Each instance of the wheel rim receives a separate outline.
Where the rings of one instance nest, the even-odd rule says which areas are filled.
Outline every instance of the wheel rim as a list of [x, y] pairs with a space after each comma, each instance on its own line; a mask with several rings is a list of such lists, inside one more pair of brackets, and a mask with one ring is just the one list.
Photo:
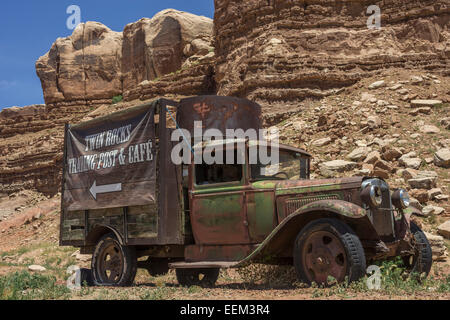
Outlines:
[[104, 249], [100, 257], [98, 267], [98, 272], [101, 282], [107, 284], [114, 284], [119, 282], [122, 276], [124, 267], [124, 259], [123, 254], [118, 244], [114, 243], [109, 243]]
[[348, 265], [347, 257], [344, 246], [339, 238], [331, 232], [323, 231], [311, 233], [305, 241], [302, 250], [302, 257], [303, 267], [308, 278], [312, 282], [320, 284], [326, 284], [328, 281], [328, 277], [331, 276], [339, 282], [344, 281], [347, 273]]

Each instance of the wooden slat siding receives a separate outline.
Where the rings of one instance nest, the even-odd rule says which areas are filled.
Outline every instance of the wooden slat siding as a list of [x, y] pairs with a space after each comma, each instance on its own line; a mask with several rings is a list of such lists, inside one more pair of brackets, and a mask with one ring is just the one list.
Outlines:
[[157, 214], [158, 211], [156, 203], [151, 205], [139, 206], [132, 206], [128, 207], [128, 214], [129, 216], [143, 214], [153, 213]]
[[128, 222], [127, 226], [128, 228], [128, 238], [133, 239], [152, 238], [156, 238], [158, 235], [158, 209], [155, 203], [154, 205], [138, 206], [129, 207], [128, 210], [127, 220]]
[[124, 212], [123, 208], [112, 208], [108, 209], [101, 209], [89, 210], [89, 218], [109, 217], [120, 216], [122, 217], [124, 213]]
[[77, 219], [84, 219], [84, 215], [85, 211], [67, 211], [65, 214], [64, 218], [68, 220]]
[[157, 230], [152, 230], [153, 227], [154, 229], [154, 224], [128, 224], [128, 235], [130, 239], [137, 239], [152, 238], [156, 238], [158, 235]]
[[63, 228], [63, 240], [66, 241], [80, 240], [84, 240], [84, 229], [80, 229], [70, 230], [70, 227], [69, 229]]
[[73, 229], [70, 227], [62, 227], [63, 240], [65, 241], [70, 240], [84, 240], [84, 229]]
[[123, 239], [124, 235], [123, 220], [124, 220], [123, 213], [123, 208], [112, 208], [110, 209], [103, 209], [89, 210], [88, 215], [88, 232], [92, 231], [96, 225], [105, 225], [110, 227], [118, 232]]
[[71, 220], [65, 220], [63, 224], [63, 227], [83, 227], [85, 226], [84, 219], [73, 219]]
[[61, 236], [63, 241], [78, 240], [84, 240], [84, 229], [78, 229], [80, 228], [73, 229], [73, 227], [85, 227], [84, 211], [67, 211], [63, 214], [64, 216], [63, 222], [61, 226]]

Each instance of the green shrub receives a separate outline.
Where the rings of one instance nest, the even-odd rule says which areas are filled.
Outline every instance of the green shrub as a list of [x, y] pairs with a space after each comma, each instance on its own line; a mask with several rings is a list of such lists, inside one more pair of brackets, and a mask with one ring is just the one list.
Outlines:
[[70, 290], [64, 285], [57, 284], [56, 278], [52, 276], [36, 274], [31, 274], [25, 271], [13, 273], [0, 277], [0, 300], [51, 300], [65, 298], [70, 294]]
[[121, 95], [119, 95], [112, 98], [112, 104], [116, 104], [122, 101], [123, 101], [123, 96]]

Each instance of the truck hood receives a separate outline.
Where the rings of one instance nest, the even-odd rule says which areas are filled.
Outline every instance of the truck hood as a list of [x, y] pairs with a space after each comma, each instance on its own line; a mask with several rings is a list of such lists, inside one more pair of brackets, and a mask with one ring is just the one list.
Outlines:
[[349, 178], [321, 179], [305, 180], [287, 180], [283, 181], [277, 180], [272, 180], [258, 181], [253, 183], [253, 187], [260, 189], [275, 189], [277, 194], [306, 193], [321, 191], [344, 189], [360, 188], [364, 178], [362, 177], [351, 177]]

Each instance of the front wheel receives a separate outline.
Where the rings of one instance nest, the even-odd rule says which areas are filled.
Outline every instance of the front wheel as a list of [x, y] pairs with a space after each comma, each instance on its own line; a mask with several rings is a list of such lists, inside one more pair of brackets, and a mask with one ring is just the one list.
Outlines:
[[415, 242], [415, 255], [404, 257], [403, 260], [407, 269], [414, 273], [422, 275], [428, 276], [431, 269], [432, 263], [432, 250], [428, 240], [425, 234], [415, 223], [411, 222], [411, 233], [413, 234]]
[[347, 279], [349, 282], [358, 280], [365, 275], [366, 267], [366, 263], [364, 251], [360, 240], [350, 227], [336, 219], [320, 219], [310, 223], [304, 227], [299, 234], [295, 242], [293, 255], [296, 272], [299, 280], [309, 285], [313, 283], [324, 285], [329, 284], [330, 276], [339, 283], [343, 282]]
[[100, 239], [95, 249], [92, 260], [92, 274], [95, 285], [102, 286], [132, 286], [137, 270], [137, 261], [135, 249], [134, 247], [126, 246], [122, 245], [115, 236], [114, 234], [107, 234]]
[[219, 276], [220, 269], [215, 268], [213, 269], [176, 269], [176, 273], [177, 279], [180, 285], [189, 287], [192, 286], [209, 287], [214, 286]]

